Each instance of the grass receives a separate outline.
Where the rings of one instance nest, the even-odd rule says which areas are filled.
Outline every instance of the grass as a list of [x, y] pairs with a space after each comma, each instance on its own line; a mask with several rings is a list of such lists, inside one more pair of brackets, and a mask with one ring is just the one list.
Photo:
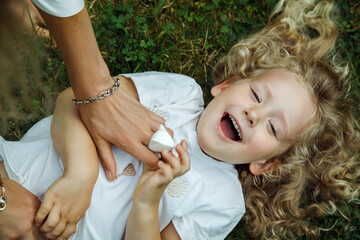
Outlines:
[[[209, 91], [212, 86], [211, 75], [212, 67], [218, 58], [227, 52], [236, 41], [263, 27], [266, 23], [270, 12], [276, 4], [276, 0], [257, 0], [253, 1], [243, 0], [182, 1], [156, 0], [141, 1], [127, 0], [119, 1], [87, 0], [88, 8], [101, 52], [112, 74], [116, 74], [128, 72], [140, 72], [152, 70], [181, 73], [195, 78], [202, 87], [206, 98], [209, 99]], [[30, 106], [19, 103], [19, 108], [24, 112], [22, 120], [14, 120], [8, 121], [6, 135], [10, 139], [19, 139], [33, 123], [45, 116], [51, 114], [54, 99], [57, 93], [69, 85], [69, 80], [58, 49], [52, 48], [45, 51], [41, 59], [43, 84], [49, 94], [34, 96], [31, 100]], [[359, 99], [360, 91], [360, 5], [357, 0], [335, 0], [341, 12], [340, 27], [340, 37], [337, 44], [337, 48], [347, 60], [353, 64], [352, 72], [353, 76], [352, 93], [353, 99]], [[316, 220], [315, 224], [327, 230], [322, 233], [321, 239], [360, 239], [360, 210], [358, 205], [350, 204], [342, 206], [342, 211], [348, 219], [342, 218], [339, 213], [332, 216]], [[245, 223], [241, 222], [237, 228], [226, 239], [249, 239], [244, 230]], [[360, 117], [358, 107], [355, 114]]]

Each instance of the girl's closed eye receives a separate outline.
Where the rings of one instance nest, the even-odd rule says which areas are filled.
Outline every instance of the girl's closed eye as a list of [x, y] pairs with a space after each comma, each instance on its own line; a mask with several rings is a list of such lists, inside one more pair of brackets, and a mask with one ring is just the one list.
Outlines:
[[269, 126], [274, 136], [277, 137], [277, 132], [275, 127], [269, 120]]
[[257, 103], [261, 103], [261, 98], [260, 97], [254, 89], [250, 87], [250, 89], [252, 93], [252, 95], [254, 99]]

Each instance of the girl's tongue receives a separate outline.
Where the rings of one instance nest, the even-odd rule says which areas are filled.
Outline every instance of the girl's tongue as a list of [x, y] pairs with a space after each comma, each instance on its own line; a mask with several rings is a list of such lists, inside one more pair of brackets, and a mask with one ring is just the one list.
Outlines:
[[228, 114], [227, 114], [221, 119], [220, 124], [220, 126], [225, 136], [230, 139], [234, 141], [238, 141], [239, 139], [239, 137], [237, 131], [234, 126]]

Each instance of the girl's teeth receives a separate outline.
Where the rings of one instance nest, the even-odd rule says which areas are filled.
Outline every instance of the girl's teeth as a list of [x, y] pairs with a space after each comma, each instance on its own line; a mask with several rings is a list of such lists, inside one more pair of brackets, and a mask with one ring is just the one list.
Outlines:
[[234, 126], [238, 133], [239, 138], [242, 139], [242, 137], [238, 126], [236, 122], [232, 117], [230, 114], [229, 116]]

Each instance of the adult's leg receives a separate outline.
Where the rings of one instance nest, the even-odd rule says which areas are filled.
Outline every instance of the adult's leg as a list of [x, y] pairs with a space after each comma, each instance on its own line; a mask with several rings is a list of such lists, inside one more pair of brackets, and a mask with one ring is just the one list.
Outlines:
[[16, 182], [8, 178], [4, 165], [3, 161], [0, 161], [0, 171], [4, 185], [5, 190], [7, 199], [7, 204], [5, 209], [0, 212], [0, 239], [24, 239], [28, 240], [33, 239], [45, 239], [34, 224], [35, 215], [39, 207], [41, 202], [36, 196]]

